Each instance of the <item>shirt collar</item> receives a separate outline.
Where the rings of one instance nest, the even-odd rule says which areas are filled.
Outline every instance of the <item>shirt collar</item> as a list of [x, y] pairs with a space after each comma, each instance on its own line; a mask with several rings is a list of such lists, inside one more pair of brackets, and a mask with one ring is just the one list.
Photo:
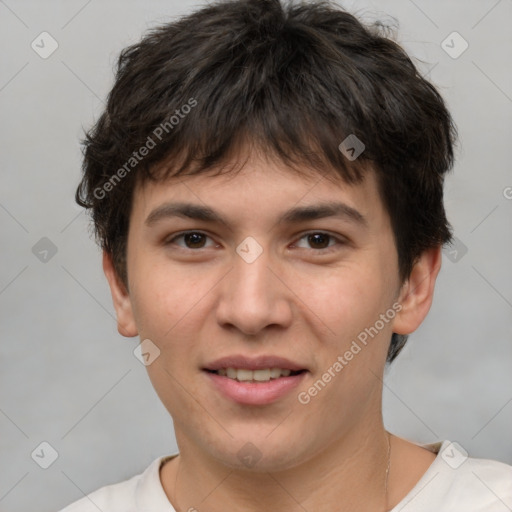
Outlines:
[[163, 488], [160, 478], [160, 469], [163, 464], [169, 460], [177, 456], [177, 454], [157, 458], [152, 462], [142, 474], [135, 491], [135, 496], [136, 510], [142, 512], [175, 512], [174, 508], [167, 497]]

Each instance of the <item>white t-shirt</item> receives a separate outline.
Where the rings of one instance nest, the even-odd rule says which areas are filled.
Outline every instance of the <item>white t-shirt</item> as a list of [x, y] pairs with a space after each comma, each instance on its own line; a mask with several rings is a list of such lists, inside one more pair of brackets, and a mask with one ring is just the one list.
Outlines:
[[[494, 460], [467, 458], [458, 444], [446, 441], [423, 446], [438, 455], [426, 472], [404, 499], [389, 512], [510, 512], [512, 508], [512, 466]], [[156, 458], [144, 472], [125, 481], [100, 488], [65, 508], [61, 512], [148, 512], [176, 512], [166, 496], [160, 480], [159, 470], [163, 463], [176, 455]]]

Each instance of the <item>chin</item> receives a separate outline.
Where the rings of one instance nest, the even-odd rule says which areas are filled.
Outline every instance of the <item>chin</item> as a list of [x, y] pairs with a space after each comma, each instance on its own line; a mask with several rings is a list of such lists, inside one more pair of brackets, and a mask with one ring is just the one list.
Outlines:
[[[285, 439], [277, 439], [272, 440], [264, 436], [256, 436], [244, 435], [243, 440], [239, 438], [235, 439], [227, 446], [221, 446], [213, 450], [211, 445], [207, 447], [213, 457], [222, 464], [234, 470], [240, 471], [240, 470], [258, 473], [263, 472], [274, 472], [288, 470], [304, 462], [307, 458], [303, 452], [297, 453], [297, 446], [303, 446], [304, 440], [300, 442], [296, 442], [289, 436]], [[237, 447], [234, 451], [232, 447]]]

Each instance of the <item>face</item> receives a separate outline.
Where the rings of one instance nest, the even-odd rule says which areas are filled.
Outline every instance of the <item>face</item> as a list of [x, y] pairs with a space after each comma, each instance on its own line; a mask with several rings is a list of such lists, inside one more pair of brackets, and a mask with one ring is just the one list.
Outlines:
[[[392, 228], [378, 192], [375, 176], [369, 171], [361, 184], [350, 186], [335, 177], [301, 177], [280, 164], [253, 159], [238, 174], [221, 176], [206, 175], [172, 178], [162, 183], [150, 183], [136, 190], [131, 214], [127, 254], [129, 293], [118, 292], [115, 298], [120, 333], [149, 341], [148, 374], [158, 395], [173, 418], [178, 442], [233, 468], [247, 466], [247, 455], [258, 458], [258, 470], [287, 469], [316, 455], [338, 439], [359, 429], [369, 431], [381, 413], [381, 377], [392, 332], [399, 332], [401, 287]], [[191, 208], [179, 210], [177, 202], [212, 210], [206, 212]], [[323, 210], [326, 205], [333, 206], [334, 213]]]

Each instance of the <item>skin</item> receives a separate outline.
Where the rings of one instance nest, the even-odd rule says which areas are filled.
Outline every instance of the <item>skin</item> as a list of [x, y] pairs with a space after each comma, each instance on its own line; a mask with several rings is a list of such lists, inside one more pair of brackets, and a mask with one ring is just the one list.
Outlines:
[[[373, 172], [369, 169], [362, 183], [349, 186], [340, 179], [312, 174], [309, 178], [296, 175], [282, 164], [252, 155], [238, 175], [173, 177], [164, 182], [148, 183], [136, 189], [131, 212], [127, 251], [128, 289], [117, 278], [109, 253], [104, 253], [103, 264], [117, 314], [119, 332], [124, 336], [152, 340], [161, 353], [146, 369], [154, 388], [172, 417], [180, 454], [162, 467], [160, 476], [165, 493], [176, 510], [225, 511], [227, 502], [232, 510], [256, 511], [351, 510], [365, 511], [390, 510], [408, 493], [436, 457], [424, 448], [391, 435], [391, 459], [387, 497], [384, 491], [388, 454], [387, 436], [382, 419], [382, 379], [391, 334], [410, 334], [421, 324], [431, 306], [435, 281], [442, 263], [439, 246], [422, 254], [405, 283], [400, 282], [397, 255], [391, 224], [380, 197]], [[232, 354], [283, 356], [309, 369], [299, 388], [272, 404], [261, 406], [240, 405], [219, 394], [201, 369], [212, 360]], [[307, 404], [298, 403], [297, 392], [307, 390], [350, 346], [353, 340], [398, 301], [403, 309]], [[323, 218], [289, 226], [276, 221], [282, 212], [290, 208], [331, 200], [343, 202], [359, 211], [367, 221], [366, 226], [346, 218]], [[228, 225], [175, 217], [161, 220], [149, 229], [144, 223], [151, 210], [168, 201], [177, 200], [213, 207], [228, 219]], [[264, 250], [250, 265], [234, 249], [250, 235]], [[247, 468], [236, 453], [250, 441], [262, 456], [254, 467]], [[199, 231], [207, 236], [191, 240], [169, 240], [184, 230]], [[313, 242], [305, 235], [314, 231], [333, 235]]]

